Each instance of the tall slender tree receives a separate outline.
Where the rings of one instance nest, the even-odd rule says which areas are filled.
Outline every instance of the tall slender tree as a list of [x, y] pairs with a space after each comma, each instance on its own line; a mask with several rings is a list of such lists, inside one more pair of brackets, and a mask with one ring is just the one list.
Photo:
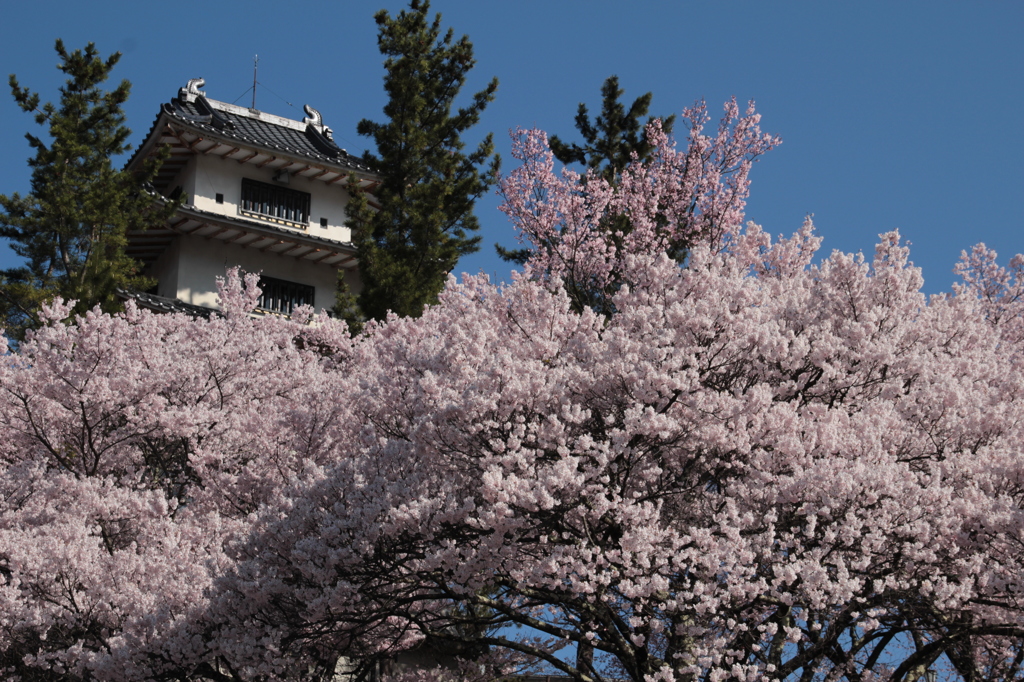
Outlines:
[[373, 138], [377, 151], [363, 157], [382, 177], [371, 198], [356, 190], [348, 208], [364, 287], [357, 299], [342, 286], [337, 309], [351, 322], [361, 317], [383, 319], [389, 310], [404, 316], [418, 316], [426, 304], [433, 303], [460, 256], [479, 249], [478, 223], [472, 205], [493, 183], [499, 163], [490, 134], [470, 153], [464, 153], [463, 134], [478, 122], [481, 112], [494, 97], [498, 82], [494, 78], [463, 107], [455, 108], [455, 102], [475, 62], [472, 45], [466, 36], [455, 41], [452, 29], [442, 33], [440, 13], [430, 19], [428, 0], [411, 0], [409, 8], [392, 17], [385, 9], [376, 14], [379, 50], [385, 57], [385, 89], [390, 97], [383, 111], [387, 121], [380, 123], [364, 119], [358, 125], [358, 133]]
[[14, 99], [23, 111], [35, 114], [35, 122], [46, 129], [49, 138], [25, 134], [36, 155], [27, 162], [32, 170], [30, 193], [0, 195], [0, 235], [9, 240], [13, 250], [25, 263], [0, 272], [0, 314], [10, 335], [17, 337], [38, 324], [37, 311], [42, 303], [57, 296], [78, 300], [74, 312], [80, 313], [97, 305], [109, 312], [120, 306], [114, 292], [118, 288], [146, 288], [149, 282], [139, 274], [139, 264], [125, 254], [126, 232], [162, 223], [175, 206], [156, 204], [145, 186], [154, 176], [162, 159], [154, 159], [139, 176], [114, 167], [112, 158], [130, 149], [123, 108], [131, 89], [126, 79], [110, 92], [101, 89], [120, 57], [120, 52], [101, 59], [93, 43], [69, 53], [60, 39], [54, 46], [61, 60], [58, 68], [67, 75], [58, 104], [40, 104], [40, 95], [22, 87], [13, 73], [9, 81]]

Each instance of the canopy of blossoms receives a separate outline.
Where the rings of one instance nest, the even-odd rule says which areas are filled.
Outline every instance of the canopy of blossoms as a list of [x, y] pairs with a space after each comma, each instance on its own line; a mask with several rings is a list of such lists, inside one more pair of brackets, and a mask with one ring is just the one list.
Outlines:
[[[137, 311], [65, 320], [69, 307], [58, 301], [45, 311], [49, 322], [2, 359], [0, 375], [0, 672], [9, 679], [196, 680], [330, 679], [344, 669], [357, 677], [413, 651], [428, 651], [446, 667], [404, 675], [485, 679], [539, 667], [580, 680], [914, 680], [933, 669], [945, 679], [1000, 680], [1019, 678], [1024, 654], [1024, 457], [1022, 258], [1003, 268], [983, 245], [964, 255], [955, 291], [928, 299], [898, 233], [883, 234], [872, 258], [835, 252], [816, 263], [819, 242], [809, 221], [791, 238], [774, 240], [742, 216], [751, 161], [778, 141], [761, 134], [752, 108], [742, 117], [731, 103], [716, 136], [702, 135], [703, 109], [693, 109], [686, 150], [652, 129], [654, 160], [628, 168], [616, 184], [555, 171], [541, 132], [519, 134], [520, 168], [504, 180], [505, 211], [536, 254], [510, 285], [466, 275], [419, 318], [392, 318], [355, 336], [329, 318], [252, 319], [257, 279], [230, 274], [222, 289], [223, 316], [206, 320]], [[566, 285], [597, 290], [608, 304], [596, 312], [568, 294]]]

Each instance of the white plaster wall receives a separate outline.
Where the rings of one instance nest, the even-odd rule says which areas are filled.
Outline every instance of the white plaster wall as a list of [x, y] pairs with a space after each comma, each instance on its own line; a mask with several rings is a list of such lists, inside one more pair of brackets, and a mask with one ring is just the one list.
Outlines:
[[181, 236], [176, 242], [177, 259], [176, 292], [174, 296], [185, 302], [217, 309], [216, 277], [223, 277], [229, 268], [237, 265], [247, 272], [260, 272], [267, 276], [313, 286], [315, 290], [314, 306], [317, 310], [330, 308], [334, 305], [337, 282], [337, 272], [335, 268], [224, 243], [199, 237]]
[[194, 197], [196, 192], [195, 179], [196, 158], [193, 156], [168, 185], [169, 192], [180, 185], [186, 198], [186, 203], [192, 203]]
[[[240, 216], [239, 208], [241, 200], [241, 181], [243, 177], [271, 184], [276, 184], [273, 180], [274, 171], [267, 168], [261, 169], [249, 164], [240, 164], [234, 160], [208, 156], [197, 156], [189, 166], [193, 180], [188, 202], [203, 210], [234, 217]], [[349, 197], [346, 190], [336, 185], [328, 185], [322, 182], [293, 176], [286, 187], [311, 194], [310, 223], [306, 230], [295, 230], [307, 234], [347, 242], [351, 240], [350, 229], [344, 226], [346, 218], [345, 208]], [[217, 204], [215, 198], [217, 193], [224, 194], [224, 204]], [[324, 228], [320, 226], [320, 218], [327, 218], [328, 226]], [[260, 220], [251, 216], [243, 216], [247, 219]], [[275, 223], [281, 227], [289, 227]]]
[[153, 277], [157, 280], [157, 295], [169, 298], [176, 298], [178, 289], [178, 267], [180, 239], [175, 239], [168, 248], [164, 250], [155, 263], [148, 268], [147, 275]]

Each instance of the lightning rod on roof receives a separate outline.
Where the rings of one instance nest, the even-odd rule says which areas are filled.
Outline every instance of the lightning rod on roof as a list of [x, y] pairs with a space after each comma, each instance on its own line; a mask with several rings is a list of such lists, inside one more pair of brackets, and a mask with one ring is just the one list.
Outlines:
[[252, 105], [251, 107], [254, 111], [256, 108], [256, 98], [257, 76], [258, 58], [258, 54], [254, 56], [254, 73], [253, 77], [252, 98]]

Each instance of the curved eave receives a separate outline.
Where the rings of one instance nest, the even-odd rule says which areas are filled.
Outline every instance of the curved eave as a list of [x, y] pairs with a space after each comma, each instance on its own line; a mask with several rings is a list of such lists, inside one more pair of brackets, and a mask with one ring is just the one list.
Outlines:
[[220, 316], [220, 312], [211, 308], [190, 304], [178, 299], [163, 297], [143, 292], [119, 288], [114, 292], [122, 301], [134, 300], [139, 307], [160, 313], [180, 313], [199, 318], [209, 318], [213, 316]]
[[154, 188], [166, 195], [173, 190], [172, 183], [193, 156], [201, 155], [275, 171], [286, 171], [294, 177], [301, 177], [330, 185], [344, 186], [350, 176], [355, 175], [361, 188], [371, 191], [378, 184], [379, 178], [364, 167], [346, 163], [338, 163], [321, 156], [313, 157], [282, 147], [263, 144], [256, 140], [222, 134], [211, 126], [198, 126], [162, 111], [158, 116], [144, 142], [126, 164], [127, 169], [137, 169], [159, 149], [165, 146], [169, 148], [169, 155], [154, 179]]
[[296, 230], [247, 219], [222, 215], [198, 209], [193, 206], [183, 206], [172, 217], [165, 228], [129, 233], [126, 254], [148, 265], [154, 262], [181, 235], [208, 240], [274, 254], [307, 263], [343, 269], [351, 269], [357, 266], [355, 247], [349, 243], [304, 234]]

